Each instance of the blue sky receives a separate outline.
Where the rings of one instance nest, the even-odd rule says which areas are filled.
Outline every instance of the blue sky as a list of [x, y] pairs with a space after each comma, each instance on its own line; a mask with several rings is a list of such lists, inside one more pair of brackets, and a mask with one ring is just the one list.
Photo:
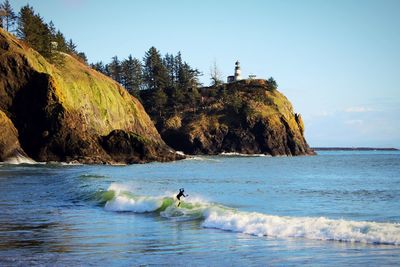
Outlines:
[[186, 62], [205, 73], [201, 80], [206, 86], [209, 82], [209, 69], [215, 60], [224, 77], [232, 74], [235, 60], [241, 61], [243, 75], [255, 74], [259, 77], [274, 77], [278, 82], [279, 90], [287, 96], [292, 103], [296, 112], [301, 113], [305, 122], [307, 140], [311, 146], [357, 146], [400, 147], [400, 1], [394, 0], [281, 0], [277, 1], [257, 0], [241, 1], [237, 0], [223, 1], [202, 0], [197, 1], [183, 0], [111, 0], [10, 0], [16, 10], [28, 3], [48, 21], [53, 20], [55, 26], [78, 45], [78, 49], [85, 52], [90, 62], [100, 61], [109, 62], [113, 55], [124, 58], [130, 54], [141, 59], [150, 46], [154, 46], [164, 54], [181, 51]]

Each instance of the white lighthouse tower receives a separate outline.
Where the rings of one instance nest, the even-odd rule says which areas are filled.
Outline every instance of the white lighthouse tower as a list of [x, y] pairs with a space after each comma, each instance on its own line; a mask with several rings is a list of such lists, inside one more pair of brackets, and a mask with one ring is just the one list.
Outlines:
[[236, 61], [235, 65], [234, 80], [235, 81], [241, 80], [241, 75], [240, 62], [238, 61]]
[[236, 60], [235, 67], [234, 75], [228, 76], [227, 78], [227, 82], [229, 83], [241, 80], [242, 79], [241, 76], [240, 62]]

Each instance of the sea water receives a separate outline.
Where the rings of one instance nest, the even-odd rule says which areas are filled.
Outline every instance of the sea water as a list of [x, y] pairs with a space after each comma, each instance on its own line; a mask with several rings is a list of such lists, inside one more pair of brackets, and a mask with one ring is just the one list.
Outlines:
[[[98, 166], [51, 164], [0, 164], [0, 266], [23, 266], [27, 265], [70, 266], [83, 265], [112, 266], [161, 265], [196, 266], [272, 266], [313, 265], [347, 266], [352, 265], [391, 266], [400, 264], [400, 153], [396, 151], [345, 151], [334, 151], [306, 157], [243, 157], [239, 155], [207, 156], [192, 157], [182, 161], [123, 166]], [[183, 186], [187, 195], [179, 206], [175, 196]]]

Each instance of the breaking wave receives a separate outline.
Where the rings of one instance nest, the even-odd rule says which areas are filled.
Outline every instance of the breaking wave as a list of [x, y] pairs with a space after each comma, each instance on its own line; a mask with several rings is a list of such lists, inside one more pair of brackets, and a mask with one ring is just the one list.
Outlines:
[[202, 227], [207, 228], [211, 228], [259, 236], [264, 236], [280, 238], [302, 238], [318, 240], [331, 240], [347, 242], [356, 242], [374, 244], [381, 244], [400, 245], [400, 224], [394, 223], [383, 223], [363, 221], [337, 220], [320, 217], [290, 217], [270, 215], [253, 212], [244, 212], [220, 205], [205, 201], [200, 198], [189, 198], [192, 200], [182, 201], [178, 208], [178, 202], [170, 193], [162, 196], [142, 196], [134, 194], [131, 189], [118, 184], [112, 184], [107, 191], [103, 193], [102, 201], [106, 210], [113, 211], [128, 211], [138, 213], [142, 213], [151, 212], [156, 213], [165, 218], [178, 221], [195, 220], [202, 220]]
[[400, 245], [400, 225], [392, 223], [381, 223], [361, 221], [337, 220], [329, 219], [322, 217], [315, 218], [311, 217], [287, 217], [268, 215], [258, 213], [228, 212], [221, 213], [217, 212], [211, 212], [204, 221], [203, 226], [209, 228], [214, 228], [259, 236], [265, 236], [282, 238], [289, 237], [298, 237], [319, 240], [329, 240], [378, 244], [387, 244]]

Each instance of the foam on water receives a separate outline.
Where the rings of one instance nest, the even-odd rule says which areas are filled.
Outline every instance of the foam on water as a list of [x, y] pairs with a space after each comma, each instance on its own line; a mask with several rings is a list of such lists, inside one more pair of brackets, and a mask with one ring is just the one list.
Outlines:
[[4, 163], [11, 164], [37, 164], [37, 162], [32, 159], [28, 157], [26, 157], [21, 154], [17, 152], [13, 157], [11, 157], [4, 161]]
[[203, 223], [203, 227], [210, 228], [214, 228], [260, 236], [279, 237], [277, 238], [297, 237], [320, 240], [334, 240], [339, 241], [368, 243], [400, 245], [400, 224], [388, 223], [382, 223], [359, 221], [337, 220], [329, 219], [322, 217], [317, 218], [307, 217], [289, 217], [275, 216], [257, 213], [233, 212], [229, 211], [219, 212], [211, 211], [207, 216]]
[[264, 157], [268, 156], [271, 157], [271, 156], [264, 154], [246, 154], [235, 152], [223, 152], [219, 155], [224, 156], [241, 157]]
[[203, 219], [203, 228], [212, 228], [248, 234], [262, 237], [263, 236], [282, 238], [304, 238], [318, 240], [330, 240], [350, 242], [357, 242], [375, 244], [385, 244], [400, 245], [400, 224], [392, 223], [382, 223], [362, 221], [338, 220], [330, 219], [322, 217], [290, 217], [269, 215], [260, 213], [250, 212], [242, 212], [221, 205], [209, 203], [198, 197], [192, 197], [187, 201], [181, 201], [181, 205], [177, 208], [177, 201], [171, 193], [161, 196], [156, 197], [134, 195], [132, 187], [118, 184], [111, 184], [107, 193], [113, 192], [112, 198], [107, 201], [105, 205], [105, 209], [111, 211], [129, 211], [138, 213], [151, 212], [157, 212], [162, 217], [169, 219], [181, 221]]
[[134, 197], [124, 196], [119, 195], [114, 197], [111, 201], [107, 201], [105, 205], [105, 210], [118, 211], [129, 211], [141, 213], [146, 212], [151, 212], [157, 210], [162, 204], [163, 200], [155, 197], [148, 197], [138, 196]]

